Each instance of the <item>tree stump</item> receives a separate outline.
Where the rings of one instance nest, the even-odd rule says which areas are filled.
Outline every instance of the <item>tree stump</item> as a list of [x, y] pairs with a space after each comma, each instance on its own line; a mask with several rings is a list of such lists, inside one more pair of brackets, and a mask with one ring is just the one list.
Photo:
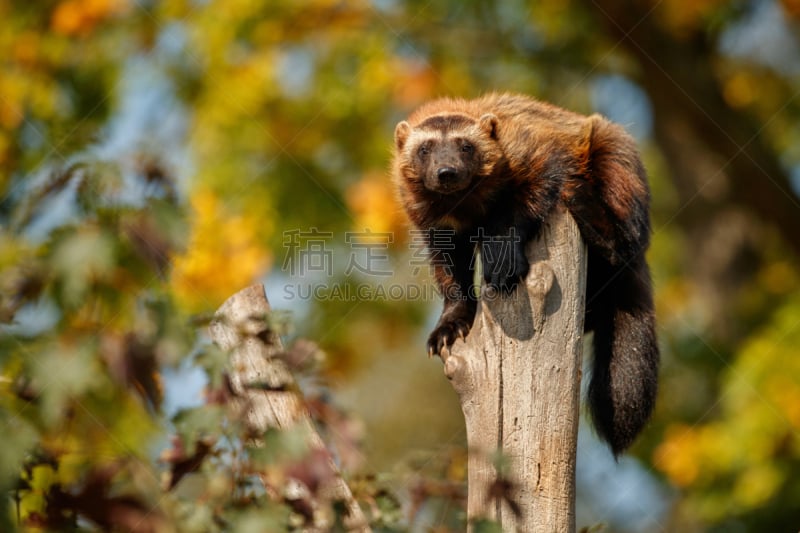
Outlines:
[[[585, 300], [587, 253], [576, 225], [565, 209], [559, 207], [545, 224], [538, 240], [529, 244], [527, 254], [532, 267], [526, 281], [509, 296], [491, 296], [484, 285], [478, 312], [472, 329], [465, 341], [459, 340], [444, 357], [444, 371], [458, 394], [465, 418], [469, 450], [468, 471], [468, 514], [471, 519], [486, 518], [498, 521], [504, 531], [552, 532], [575, 532], [575, 474]], [[498, 449], [510, 463], [510, 470], [500, 479], [491, 458]]]
[[[209, 328], [211, 337], [219, 347], [230, 352], [230, 383], [233, 395], [231, 406], [251, 434], [262, 435], [269, 428], [285, 429], [301, 427], [306, 438], [309, 449], [328, 453], [305, 408], [291, 373], [282, 360], [274, 356], [284, 350], [279, 336], [268, 329], [265, 317], [271, 311], [263, 286], [259, 284], [242, 290], [229, 298], [218, 310]], [[328, 455], [330, 468], [335, 472], [332, 480], [318, 492], [327, 500], [342, 502], [348, 511], [343, 523], [348, 531], [369, 532], [368, 522], [346, 483], [341, 477], [332, 459]], [[309, 499], [315, 508], [313, 526], [305, 529], [310, 532], [331, 530], [330, 517], [318, 511], [318, 506], [301, 482], [294, 480], [285, 489], [287, 497]]]

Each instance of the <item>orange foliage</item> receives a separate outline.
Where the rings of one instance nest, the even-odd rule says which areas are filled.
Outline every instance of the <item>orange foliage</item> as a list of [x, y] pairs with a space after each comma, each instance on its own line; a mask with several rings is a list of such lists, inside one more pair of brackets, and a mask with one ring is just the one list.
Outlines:
[[663, 441], [654, 452], [653, 460], [658, 469], [662, 470], [673, 483], [680, 487], [686, 487], [695, 481], [699, 473], [700, 465], [695, 453], [690, 453], [697, 450], [698, 433], [695, 429], [681, 424], [671, 425], [667, 430]]
[[391, 184], [382, 172], [372, 172], [366, 174], [362, 180], [349, 187], [346, 194], [346, 201], [348, 206], [355, 215], [355, 228], [359, 230], [369, 230], [376, 233], [393, 232], [396, 242], [402, 242], [404, 238], [404, 216], [395, 198]]
[[738, 108], [744, 107], [753, 102], [757, 95], [759, 82], [751, 76], [744, 72], [738, 72], [725, 82], [723, 88], [723, 95], [727, 103], [733, 107]]
[[208, 190], [200, 190], [192, 195], [191, 202], [195, 217], [188, 249], [183, 255], [174, 258], [171, 284], [180, 304], [192, 311], [208, 310], [217, 307], [225, 298], [248, 285], [267, 269], [271, 258], [259, 235], [259, 221], [250, 216], [230, 214], [215, 193]]
[[4, 100], [0, 100], [0, 128], [10, 130], [15, 129], [22, 121], [23, 115], [21, 106], [15, 102]]
[[127, 7], [127, 0], [66, 0], [56, 6], [51, 18], [51, 28], [56, 33], [68, 36], [86, 36], [101, 22], [110, 18], [124, 11]]
[[800, 430], [800, 386], [792, 379], [784, 375], [775, 375], [770, 377], [766, 385], [766, 396], [772, 403], [780, 414], [792, 427], [794, 431]]
[[677, 34], [691, 34], [692, 31], [700, 28], [706, 24], [709, 17], [719, 9], [725, 2], [725, 0], [665, 0], [662, 2], [657, 2], [656, 13], [658, 13], [669, 28]]
[[38, 51], [41, 39], [39, 34], [32, 31], [26, 31], [16, 36], [11, 48], [11, 58], [20, 65], [31, 66], [35, 64], [39, 58]]
[[420, 61], [396, 60], [391, 71], [399, 75], [398, 81], [394, 86], [394, 101], [403, 108], [411, 108], [417, 106], [434, 95], [437, 81], [436, 74], [428, 64]]
[[800, 0], [781, 0], [781, 4], [785, 13], [790, 17], [797, 19], [800, 19]]

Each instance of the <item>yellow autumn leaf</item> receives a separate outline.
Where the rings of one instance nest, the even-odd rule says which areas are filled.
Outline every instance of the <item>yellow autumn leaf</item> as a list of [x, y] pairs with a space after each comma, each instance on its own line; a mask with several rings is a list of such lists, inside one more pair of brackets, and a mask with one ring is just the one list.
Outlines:
[[251, 283], [267, 269], [272, 258], [259, 236], [259, 221], [254, 215], [229, 213], [218, 197], [212, 191], [201, 189], [192, 195], [191, 203], [195, 218], [187, 251], [183, 254], [174, 258], [171, 285], [180, 304], [190, 311], [208, 310], [215, 308], [229, 296]]
[[35, 513], [42, 514], [47, 505], [45, 496], [50, 489], [53, 483], [57, 481], [55, 470], [51, 465], [45, 464], [40, 464], [35, 466], [31, 469], [30, 474], [23, 472], [22, 476], [29, 484], [30, 490], [21, 491], [19, 495], [19, 515], [23, 522], [30, 516]]
[[395, 242], [404, 241], [404, 217], [399, 204], [395, 199], [392, 185], [382, 173], [372, 172], [366, 174], [363, 179], [349, 187], [346, 193], [346, 203], [355, 216], [354, 227], [359, 230], [368, 230], [374, 233], [393, 233]]
[[38, 58], [38, 51], [40, 44], [41, 36], [35, 32], [31, 31], [25, 31], [16, 37], [13, 43], [11, 43], [11, 57], [19, 64], [31, 66], [37, 62]]
[[771, 375], [765, 386], [765, 391], [768, 399], [781, 413], [789, 422], [795, 430], [800, 429], [800, 386], [792, 379], [785, 375]]
[[67, 1], [59, 4], [54, 11], [51, 20], [51, 24], [52, 30], [56, 33], [64, 35], [72, 35], [79, 32], [83, 23], [84, 15], [79, 1]]
[[657, 8], [656, 13], [669, 28], [677, 34], [688, 34], [705, 24], [709, 16], [718, 10], [723, 0], [665, 0], [656, 5]]
[[432, 98], [435, 93], [436, 83], [436, 73], [426, 62], [395, 58], [391, 67], [392, 72], [396, 74], [395, 82], [392, 86], [394, 100], [400, 108], [414, 108], [426, 100]]
[[100, 22], [124, 11], [127, 7], [127, 0], [68, 0], [57, 5], [51, 17], [51, 28], [55, 33], [68, 36], [85, 35], [91, 32]]
[[785, 294], [795, 288], [797, 284], [797, 277], [794, 266], [788, 261], [778, 261], [767, 264], [758, 274], [759, 281], [764, 288], [770, 292], [776, 294]]
[[666, 475], [676, 486], [683, 487], [691, 485], [697, 478], [700, 472], [699, 457], [695, 452], [698, 448], [699, 440], [698, 432], [693, 428], [681, 424], [677, 424], [669, 427], [666, 431], [663, 442], [654, 450], [653, 459], [654, 465]]
[[749, 508], [753, 508], [763, 504], [772, 497], [784, 481], [784, 476], [780, 471], [775, 464], [765, 463], [749, 467], [739, 476], [732, 493], [737, 504]]
[[723, 97], [728, 104], [735, 108], [743, 107], [753, 102], [757, 95], [756, 81], [745, 73], [740, 72], [735, 74], [724, 83], [723, 90]]

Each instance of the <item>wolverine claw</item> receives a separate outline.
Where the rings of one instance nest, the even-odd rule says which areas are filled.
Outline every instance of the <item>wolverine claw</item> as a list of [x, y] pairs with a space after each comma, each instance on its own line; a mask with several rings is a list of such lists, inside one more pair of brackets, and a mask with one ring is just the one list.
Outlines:
[[448, 333], [441, 338], [439, 340], [438, 350], [439, 354], [441, 354], [443, 350], [447, 347], [452, 344], [453, 340], [451, 340], [451, 337]]
[[457, 339], [466, 340], [466, 337], [469, 333], [471, 325], [459, 318], [439, 324], [430, 335], [427, 343], [429, 354], [434, 355], [441, 355], [445, 349], [449, 351], [450, 347], [454, 344]]

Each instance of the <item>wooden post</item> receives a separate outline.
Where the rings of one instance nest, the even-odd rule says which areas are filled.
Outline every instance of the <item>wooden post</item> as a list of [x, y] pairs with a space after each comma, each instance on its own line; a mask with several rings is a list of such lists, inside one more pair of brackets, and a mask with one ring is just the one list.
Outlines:
[[[268, 428], [286, 429], [301, 426], [304, 430], [310, 450], [326, 450], [323, 441], [316, 431], [299, 395], [293, 378], [283, 361], [274, 356], [283, 350], [279, 336], [269, 330], [264, 319], [271, 309], [261, 284], [244, 289], [230, 297], [218, 310], [209, 328], [212, 339], [221, 349], [230, 351], [230, 381], [233, 394], [233, 408], [239, 415], [250, 433], [261, 436]], [[348, 515], [343, 522], [349, 531], [370, 532], [366, 518], [347, 485], [341, 477], [332, 459], [329, 464], [335, 473], [334, 479], [320, 490], [320, 494], [328, 500], [344, 502]], [[315, 509], [314, 526], [303, 531], [329, 531], [331, 526], [329, 517]], [[284, 488], [290, 497], [310, 497], [307, 489], [299, 482], [294, 482]]]
[[[538, 241], [531, 243], [527, 252], [532, 268], [524, 286], [520, 286], [511, 296], [489, 298], [485, 286], [473, 328], [465, 341], [459, 340], [444, 358], [444, 370], [459, 396], [466, 423], [469, 450], [468, 473], [468, 514], [470, 519], [487, 518], [499, 521], [504, 531], [545, 532], [575, 532], [575, 475], [586, 270], [586, 250], [574, 221], [563, 208], [552, 214]], [[496, 495], [503, 490], [490, 458], [498, 449], [510, 462], [510, 471], [504, 478], [511, 482], [510, 497], [518, 508], [516, 513], [505, 499]]]

